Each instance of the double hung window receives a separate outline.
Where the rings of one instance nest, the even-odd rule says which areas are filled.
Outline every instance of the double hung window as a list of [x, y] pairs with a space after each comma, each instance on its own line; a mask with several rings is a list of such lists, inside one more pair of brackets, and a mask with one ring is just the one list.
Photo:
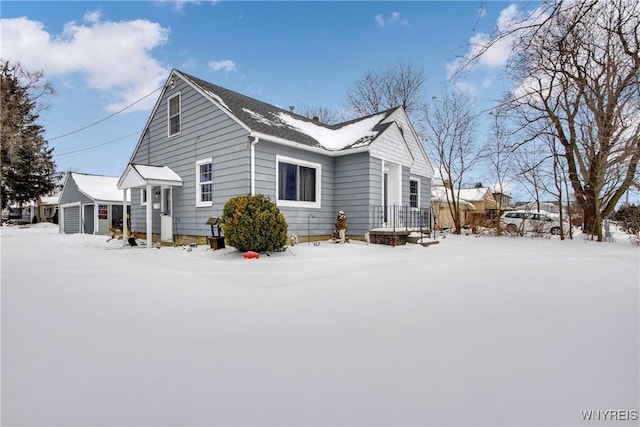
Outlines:
[[278, 156], [277, 161], [277, 194], [278, 204], [282, 206], [320, 207], [320, 193], [321, 165], [319, 164]]
[[213, 177], [212, 158], [204, 159], [196, 162], [196, 207], [212, 206], [213, 198]]
[[410, 207], [413, 208], [419, 208], [419, 190], [420, 184], [419, 186], [419, 181], [415, 179], [410, 179], [409, 194]]
[[168, 99], [168, 136], [172, 136], [180, 133], [181, 129], [181, 97], [179, 93]]

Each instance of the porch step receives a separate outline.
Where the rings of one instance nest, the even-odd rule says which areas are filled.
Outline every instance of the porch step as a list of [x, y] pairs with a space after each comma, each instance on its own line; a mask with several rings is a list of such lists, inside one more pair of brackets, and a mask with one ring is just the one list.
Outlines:
[[374, 231], [370, 231], [369, 234], [370, 243], [375, 244], [381, 244], [393, 246], [404, 245], [408, 242], [408, 237], [411, 232], [407, 231], [384, 231], [376, 230]]

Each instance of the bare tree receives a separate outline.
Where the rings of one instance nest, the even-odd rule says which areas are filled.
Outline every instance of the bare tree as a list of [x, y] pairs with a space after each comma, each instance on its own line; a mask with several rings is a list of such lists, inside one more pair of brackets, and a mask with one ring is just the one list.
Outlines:
[[542, 196], [547, 193], [552, 181], [553, 169], [553, 157], [548, 151], [548, 147], [545, 141], [541, 139], [536, 139], [518, 145], [514, 151], [515, 167], [515, 172], [520, 179], [520, 182], [526, 184], [525, 187], [535, 205], [535, 211], [540, 212]]
[[433, 98], [433, 105], [424, 107], [424, 120], [425, 126], [424, 133], [426, 137], [425, 147], [431, 158], [439, 163], [437, 170], [439, 177], [445, 185], [445, 196], [454, 224], [455, 233], [460, 235], [463, 221], [460, 214], [460, 192], [464, 179], [473, 167], [480, 159], [480, 153], [477, 147], [475, 136], [477, 125], [477, 115], [474, 110], [474, 101], [468, 93], [457, 91], [446, 92], [442, 99]]
[[327, 107], [319, 106], [302, 106], [300, 114], [311, 119], [316, 119], [320, 122], [326, 124], [333, 125], [345, 120], [339, 113]]
[[[510, 191], [510, 183], [513, 179], [514, 165], [514, 145], [511, 139], [512, 132], [507, 126], [508, 121], [499, 109], [489, 114], [494, 119], [491, 128], [491, 132], [481, 151], [483, 160], [486, 165], [486, 177], [493, 182], [494, 191], [499, 193], [500, 197], [496, 200], [497, 204], [497, 217], [499, 218], [505, 207], [504, 200], [504, 195]], [[501, 231], [499, 221], [498, 220], [497, 229], [499, 235]]]
[[[493, 43], [499, 40], [512, 40], [513, 48], [507, 71], [516, 85], [506, 100], [509, 106], [518, 110], [529, 125], [534, 126], [540, 121], [549, 122], [553, 125], [543, 129], [558, 142], [559, 155], [566, 164], [568, 175], [577, 203], [583, 211], [583, 231], [596, 236], [602, 242], [602, 219], [610, 214], [630, 186], [637, 185], [637, 172], [640, 159], [640, 8], [636, 0], [591, 0], [578, 2], [544, 1], [533, 14], [513, 23], [494, 38]], [[476, 58], [492, 46], [490, 42], [479, 50]]]
[[424, 72], [411, 65], [400, 62], [399, 64], [382, 72], [369, 71], [361, 78], [355, 81], [348, 90], [345, 102], [347, 109], [358, 115], [368, 115], [377, 113], [394, 107], [403, 106], [409, 115], [418, 110], [422, 100], [422, 93], [426, 80]]

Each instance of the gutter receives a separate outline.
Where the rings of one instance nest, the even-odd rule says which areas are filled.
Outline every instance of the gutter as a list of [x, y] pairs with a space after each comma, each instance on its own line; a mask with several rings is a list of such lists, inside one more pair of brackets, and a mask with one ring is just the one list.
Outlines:
[[370, 146], [368, 145], [355, 148], [336, 151], [328, 150], [324, 148], [306, 146], [306, 145], [290, 141], [282, 138], [269, 135], [260, 132], [252, 131], [250, 137], [258, 138], [279, 144], [295, 148], [320, 154], [331, 157], [336, 157], [369, 151]]
[[260, 139], [252, 133], [249, 137], [253, 136], [253, 141], [250, 141], [250, 193], [252, 196], [255, 195], [255, 145], [258, 141]]

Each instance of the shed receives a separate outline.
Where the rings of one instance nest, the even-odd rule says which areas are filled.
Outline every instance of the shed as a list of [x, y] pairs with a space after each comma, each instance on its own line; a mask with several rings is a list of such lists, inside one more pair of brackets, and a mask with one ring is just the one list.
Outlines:
[[[71, 172], [66, 175], [63, 188], [60, 194], [58, 214], [60, 232], [67, 233], [108, 234], [111, 227], [122, 228], [123, 212], [123, 192], [117, 188], [118, 177]], [[128, 191], [126, 198], [127, 211], [130, 209], [130, 196]]]

